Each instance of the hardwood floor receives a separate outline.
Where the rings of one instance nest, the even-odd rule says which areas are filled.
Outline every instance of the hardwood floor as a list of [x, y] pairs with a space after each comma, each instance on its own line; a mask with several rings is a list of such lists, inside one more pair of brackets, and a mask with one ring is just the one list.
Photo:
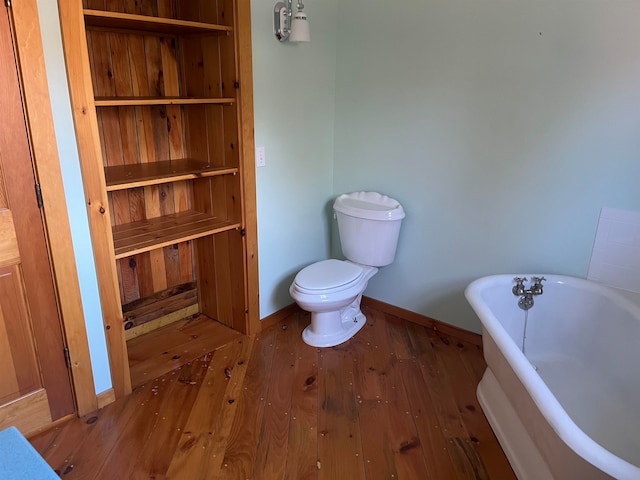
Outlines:
[[178, 366], [195, 360], [204, 355], [236, 339], [242, 338], [243, 335], [220, 323], [213, 321], [204, 314], [196, 314], [185, 319], [177, 321], [127, 341], [127, 347], [132, 386], [136, 387], [146, 383], [150, 380], [172, 371]]
[[475, 398], [475, 389], [485, 367], [480, 347], [364, 306], [368, 323], [353, 339], [341, 346], [323, 349], [310, 348], [299, 338], [303, 327], [309, 322], [309, 314], [298, 310], [254, 338], [242, 337], [172, 372], [136, 388], [131, 395], [88, 416], [68, 422], [29, 440], [63, 479], [349, 479], [511, 479], [515, 477]]

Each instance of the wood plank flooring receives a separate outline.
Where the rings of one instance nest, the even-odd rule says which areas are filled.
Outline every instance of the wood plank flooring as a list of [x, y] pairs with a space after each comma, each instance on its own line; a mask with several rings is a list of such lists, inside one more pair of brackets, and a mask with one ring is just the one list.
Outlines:
[[185, 319], [174, 322], [127, 341], [127, 347], [132, 386], [137, 387], [178, 367], [201, 357], [236, 339], [243, 338], [243, 335], [220, 323], [213, 320], [202, 314], [196, 314]]
[[385, 479], [515, 479], [513, 473], [475, 398], [475, 389], [485, 367], [481, 348], [367, 307], [363, 308], [368, 323], [351, 341], [337, 347], [321, 349], [306, 346], [299, 337], [310, 314], [297, 310], [273, 327], [269, 327], [255, 337], [241, 337], [173, 371], [135, 389], [131, 395], [85, 417], [73, 420], [29, 440], [63, 479], [326, 479], [330, 480]]

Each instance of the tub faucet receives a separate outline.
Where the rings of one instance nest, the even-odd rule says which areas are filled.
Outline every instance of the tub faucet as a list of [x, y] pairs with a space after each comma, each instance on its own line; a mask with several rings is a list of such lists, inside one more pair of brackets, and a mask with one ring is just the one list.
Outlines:
[[528, 279], [525, 277], [515, 277], [513, 281], [517, 283], [512, 288], [512, 293], [516, 296], [520, 296], [518, 303], [519, 307], [524, 310], [529, 310], [534, 304], [533, 295], [541, 295], [543, 292], [543, 287], [542, 282], [546, 280], [545, 277], [532, 277], [532, 281], [533, 283], [529, 289], [525, 289], [524, 283]]

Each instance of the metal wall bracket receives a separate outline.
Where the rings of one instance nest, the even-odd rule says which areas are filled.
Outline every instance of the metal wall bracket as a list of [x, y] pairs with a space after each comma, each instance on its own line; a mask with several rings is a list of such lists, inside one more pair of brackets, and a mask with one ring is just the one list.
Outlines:
[[281, 1], [277, 2], [274, 7], [274, 33], [278, 41], [283, 42], [289, 38], [291, 22], [292, 0], [286, 0], [286, 3]]

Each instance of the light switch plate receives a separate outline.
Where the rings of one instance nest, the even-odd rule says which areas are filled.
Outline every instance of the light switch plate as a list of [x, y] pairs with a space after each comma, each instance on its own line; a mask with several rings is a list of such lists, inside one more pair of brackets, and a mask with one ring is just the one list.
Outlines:
[[266, 166], [266, 160], [265, 147], [261, 146], [260, 147], [256, 147], [256, 166], [258, 167], [262, 167]]

